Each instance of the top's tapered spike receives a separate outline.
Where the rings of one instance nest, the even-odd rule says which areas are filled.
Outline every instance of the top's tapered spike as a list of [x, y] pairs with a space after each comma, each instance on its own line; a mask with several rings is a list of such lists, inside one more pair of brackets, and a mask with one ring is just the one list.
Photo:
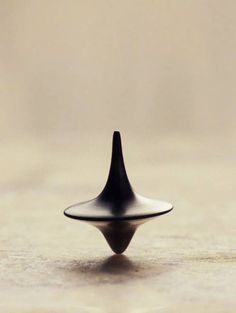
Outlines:
[[128, 201], [134, 199], [134, 193], [130, 184], [126, 171], [123, 158], [121, 139], [120, 132], [118, 131], [114, 131], [113, 136], [112, 152], [111, 163], [108, 178], [105, 186], [102, 192], [99, 197], [102, 200], [106, 201], [115, 200], [119, 202]]

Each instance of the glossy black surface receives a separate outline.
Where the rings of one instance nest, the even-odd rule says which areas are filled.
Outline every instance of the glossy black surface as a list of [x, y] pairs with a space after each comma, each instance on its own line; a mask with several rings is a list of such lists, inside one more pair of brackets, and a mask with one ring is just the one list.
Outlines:
[[166, 202], [159, 201], [146, 198], [134, 193], [130, 183], [126, 172], [123, 158], [120, 133], [116, 130], [113, 135], [113, 142], [111, 163], [108, 178], [105, 186], [102, 192], [94, 199], [76, 204], [69, 207], [63, 213], [68, 217], [89, 222], [100, 230], [103, 234], [111, 248], [115, 253], [119, 254], [125, 251], [129, 244], [138, 226], [152, 218], [169, 212], [173, 209], [172, 205]]

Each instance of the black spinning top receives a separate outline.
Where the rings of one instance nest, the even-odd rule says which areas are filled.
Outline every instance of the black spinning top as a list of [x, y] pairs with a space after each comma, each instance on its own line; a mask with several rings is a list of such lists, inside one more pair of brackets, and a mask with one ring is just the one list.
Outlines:
[[121, 139], [119, 131], [115, 131], [113, 135], [113, 142], [111, 164], [108, 178], [105, 186], [102, 192], [95, 198], [89, 201], [82, 202], [69, 207], [63, 212], [67, 217], [88, 222], [98, 228], [103, 234], [111, 248], [115, 253], [120, 254], [126, 250], [138, 226], [155, 217], [170, 212], [174, 207], [169, 203], [146, 198], [135, 193], [132, 188], [126, 173], [122, 152]]

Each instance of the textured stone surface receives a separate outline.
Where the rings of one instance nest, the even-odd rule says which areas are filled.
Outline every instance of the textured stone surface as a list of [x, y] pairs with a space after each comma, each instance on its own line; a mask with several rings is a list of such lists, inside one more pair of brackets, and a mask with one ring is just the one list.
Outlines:
[[194, 138], [163, 138], [154, 136], [148, 140], [133, 137], [123, 134], [124, 152], [128, 173], [135, 190], [144, 195], [172, 202], [176, 206], [174, 211], [140, 227], [124, 256], [114, 256], [99, 232], [94, 228], [84, 223], [66, 219], [63, 215], [63, 209], [70, 204], [90, 198], [100, 191], [106, 179], [110, 158], [110, 147], [111, 133], [96, 137], [62, 138], [59, 143], [49, 138], [23, 138], [18, 141], [7, 141], [0, 147], [0, 191], [1, 195], [0, 202], [1, 217], [0, 222], [0, 312], [38, 312], [42, 313], [61, 312], [225, 312], [235, 312], [236, 275], [235, 224], [236, 211], [235, 190], [235, 152], [231, 146], [221, 141], [216, 144], [211, 140]]

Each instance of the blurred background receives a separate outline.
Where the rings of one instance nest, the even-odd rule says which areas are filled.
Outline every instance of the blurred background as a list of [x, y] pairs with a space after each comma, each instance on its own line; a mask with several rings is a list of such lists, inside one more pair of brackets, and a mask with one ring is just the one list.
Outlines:
[[115, 128], [138, 135], [145, 133], [164, 134], [192, 134], [201, 136], [210, 135], [217, 140], [218, 136], [230, 137], [235, 136], [236, 62], [236, 25], [235, 17], [236, 1], [206, 0], [110, 1], [24, 1], [1, 1], [0, 20], [0, 74], [1, 119], [0, 128], [2, 136], [18, 137], [25, 134], [33, 136], [41, 134], [48, 136], [79, 136], [86, 132], [96, 133], [101, 131], [110, 132]]
[[[162, 304], [165, 312], [235, 312], [235, 242], [236, 112], [236, 0], [220, 0], [83, 0], [0, 0], [0, 220], [0, 278], [0, 287], [3, 298], [0, 303], [3, 312], [19, 312], [19, 308], [25, 312], [103, 312], [157, 312]], [[109, 258], [112, 254], [105, 241], [94, 227], [64, 218], [63, 209], [70, 205], [96, 196], [104, 186], [110, 162], [112, 131], [118, 128], [122, 133], [125, 162], [130, 180], [136, 191], [144, 195], [173, 203], [175, 208], [172, 213], [140, 227], [123, 259], [126, 268], [119, 267]]]

